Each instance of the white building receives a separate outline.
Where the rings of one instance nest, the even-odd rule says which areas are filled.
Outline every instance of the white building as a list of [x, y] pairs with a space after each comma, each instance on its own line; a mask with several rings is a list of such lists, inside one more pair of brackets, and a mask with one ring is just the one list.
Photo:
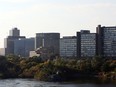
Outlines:
[[5, 56], [5, 48], [0, 48], [0, 55]]
[[60, 56], [63, 57], [76, 57], [77, 55], [77, 38], [75, 36], [71, 36], [69, 37], [64, 37], [60, 39]]
[[37, 54], [36, 51], [30, 51], [29, 56], [30, 57], [34, 57], [35, 56], [39, 57], [40, 55], [41, 54]]

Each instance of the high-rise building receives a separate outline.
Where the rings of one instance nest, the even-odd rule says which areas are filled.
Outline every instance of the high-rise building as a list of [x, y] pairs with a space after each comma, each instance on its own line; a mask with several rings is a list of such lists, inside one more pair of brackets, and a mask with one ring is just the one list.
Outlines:
[[20, 30], [17, 29], [19, 28], [12, 28], [14, 29], [10, 30], [9, 34], [10, 32], [10, 36], [20, 36]]
[[22, 57], [29, 57], [30, 50], [31, 51], [35, 50], [34, 49], [34, 43], [35, 39], [33, 38], [26, 38], [24, 39], [15, 40], [14, 43], [14, 54], [17, 55], [21, 56]]
[[98, 35], [97, 42], [97, 53], [99, 56], [108, 57], [116, 57], [116, 26], [105, 27], [104, 25], [103, 27], [100, 25], [98, 25], [97, 29], [96, 27], [97, 33], [97, 37]]
[[16, 29], [18, 28], [13, 28], [12, 31], [11, 29], [9, 33], [11, 34], [6, 38], [5, 37], [4, 45], [5, 51], [5, 55], [12, 54], [14, 54], [14, 41], [20, 39], [21, 38], [25, 38], [25, 36], [20, 36], [20, 30]]
[[46, 48], [53, 52], [53, 54], [57, 55], [55, 54], [59, 55], [59, 43], [60, 37], [60, 33], [38, 33], [36, 34], [35, 45], [35, 49], [42, 47]]
[[90, 31], [88, 30], [81, 30], [81, 32], [77, 32], [77, 57], [79, 58], [92, 57], [96, 55], [96, 33], [90, 33]]
[[63, 57], [77, 57], [77, 37], [75, 36], [71, 36], [67, 37], [64, 37], [60, 39], [60, 56]]

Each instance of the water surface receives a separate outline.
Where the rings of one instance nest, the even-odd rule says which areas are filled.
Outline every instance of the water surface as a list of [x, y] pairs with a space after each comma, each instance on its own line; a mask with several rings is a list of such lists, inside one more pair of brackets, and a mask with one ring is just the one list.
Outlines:
[[60, 83], [56, 82], [57, 83], [51, 82], [44, 82], [31, 79], [3, 79], [5, 80], [0, 80], [0, 87], [116, 87], [116, 84], [101, 84], [87, 83], [72, 83], [64, 82]]

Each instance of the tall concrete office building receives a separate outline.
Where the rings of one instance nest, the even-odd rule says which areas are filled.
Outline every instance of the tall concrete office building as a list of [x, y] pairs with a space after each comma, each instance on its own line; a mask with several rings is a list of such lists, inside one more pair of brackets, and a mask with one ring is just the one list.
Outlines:
[[5, 51], [5, 55], [12, 54], [14, 54], [14, 41], [20, 39], [21, 38], [25, 38], [25, 36], [20, 36], [20, 30], [16, 29], [18, 28], [12, 28], [14, 29], [10, 30], [9, 34], [10, 34], [6, 39], [5, 37], [4, 45]]
[[116, 57], [116, 26], [111, 26], [109, 27], [98, 25], [96, 29], [97, 31], [97, 37], [98, 35], [97, 42], [97, 54], [100, 56], [107, 57], [105, 58], [110, 57]]
[[90, 33], [90, 31], [88, 30], [82, 30], [79, 32], [77, 32], [77, 57], [80, 58], [93, 57], [96, 55], [96, 33]]
[[48, 49], [53, 52], [53, 54], [57, 55], [55, 54], [59, 55], [59, 45], [60, 37], [60, 33], [36, 33], [35, 45], [35, 49], [42, 47], [44, 47]]
[[63, 57], [77, 57], [77, 37], [75, 36], [66, 36], [68, 37], [64, 37], [60, 39], [60, 56]]

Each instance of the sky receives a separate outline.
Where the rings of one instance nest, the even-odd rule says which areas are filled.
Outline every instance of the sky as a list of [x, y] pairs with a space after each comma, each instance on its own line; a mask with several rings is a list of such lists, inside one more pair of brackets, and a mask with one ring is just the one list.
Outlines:
[[92, 32], [96, 32], [96, 29], [97, 25], [101, 24], [103, 26], [115, 26], [116, 24], [116, 0], [0, 0], [0, 47], [4, 47], [4, 38], [6, 38], [9, 34], [9, 30], [10, 30], [15, 27], [16, 27], [21, 30], [20, 31], [21, 35], [26, 36], [27, 38], [31, 37], [35, 37], [36, 32], [37, 33], [52, 32], [58, 32], [61, 34], [61, 38], [63, 36], [72, 36], [76, 35], [76, 32], [82, 30], [89, 30]]

